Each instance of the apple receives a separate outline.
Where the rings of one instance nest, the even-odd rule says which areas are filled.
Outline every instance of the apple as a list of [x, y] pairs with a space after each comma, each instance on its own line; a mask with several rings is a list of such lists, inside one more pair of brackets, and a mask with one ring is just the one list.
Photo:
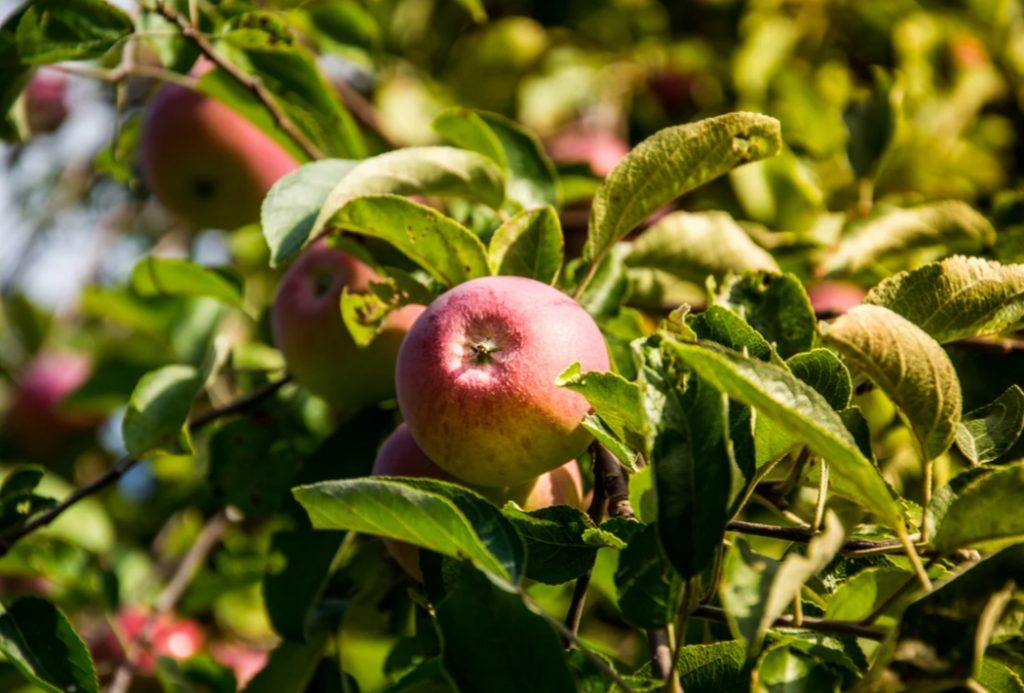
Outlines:
[[548, 153], [554, 161], [567, 163], [582, 162], [588, 164], [593, 172], [602, 177], [607, 175], [630, 151], [628, 144], [619, 136], [609, 130], [590, 130], [574, 129], [558, 134], [548, 142]]
[[824, 281], [808, 289], [808, 295], [813, 309], [818, 317], [833, 317], [844, 313], [861, 303], [866, 293], [865, 289], [853, 283], [838, 281]]
[[363, 407], [395, 396], [394, 371], [399, 347], [407, 331], [425, 308], [420, 305], [405, 306], [388, 314], [381, 331], [365, 350], [357, 346], [341, 318], [340, 299], [343, 288], [360, 293], [369, 291], [371, 282], [380, 280], [379, 275], [369, 266], [346, 253], [331, 247], [322, 239], [308, 248], [291, 266], [280, 281], [271, 311], [271, 324], [275, 343], [283, 354], [289, 371], [297, 382], [324, 399], [340, 414], [349, 414]]
[[51, 133], [58, 129], [68, 115], [67, 98], [67, 78], [62, 74], [53, 70], [41, 69], [33, 75], [24, 91], [24, 107], [27, 126], [30, 134], [44, 134]]
[[92, 370], [90, 359], [83, 354], [68, 352], [51, 352], [38, 355], [23, 368], [18, 377], [16, 390], [4, 421], [5, 432], [22, 453], [35, 457], [45, 457], [55, 453], [76, 435], [91, 429], [98, 421], [94, 416], [63, 411], [62, 404], [67, 396], [85, 382]]
[[204, 647], [205, 635], [200, 625], [191, 619], [181, 619], [169, 613], [157, 616], [150, 631], [148, 648], [140, 649], [138, 645], [150, 615], [148, 611], [135, 607], [122, 609], [116, 617], [121, 639], [108, 629], [104, 629], [103, 633], [92, 645], [92, 656], [98, 662], [118, 662], [127, 657], [122, 642], [129, 643], [129, 650], [133, 663], [141, 672], [149, 674], [154, 672], [157, 658], [164, 656], [181, 661], [198, 654]]
[[260, 129], [219, 101], [179, 85], [165, 84], [150, 101], [142, 128], [140, 150], [142, 176], [147, 186], [163, 205], [197, 227], [229, 230], [258, 220], [263, 199], [275, 182], [298, 166], [296, 159]]
[[412, 434], [428, 457], [450, 474], [478, 486], [505, 487], [520, 485], [581, 455], [592, 438], [580, 424], [590, 407], [584, 396], [556, 385], [557, 376], [576, 361], [584, 371], [608, 371], [610, 358], [598, 325], [577, 302], [549, 285], [525, 277], [497, 276], [475, 279], [455, 287], [438, 297], [414, 323], [400, 350], [395, 374], [399, 406]]
[[241, 690], [251, 681], [254, 676], [266, 666], [269, 656], [266, 650], [240, 644], [222, 642], [214, 644], [210, 647], [211, 656], [218, 662], [234, 671], [238, 689]]
[[[499, 506], [511, 499], [528, 511], [556, 505], [569, 505], [583, 510], [583, 485], [579, 467], [574, 459], [567, 463], [519, 486], [508, 489], [471, 487]], [[411, 434], [404, 422], [386, 439], [379, 450], [373, 466], [372, 475], [380, 475], [416, 477], [455, 482], [460, 481], [438, 466], [425, 454]], [[418, 580], [422, 579], [419, 563], [418, 547], [407, 543], [384, 538], [385, 548], [406, 572]]]

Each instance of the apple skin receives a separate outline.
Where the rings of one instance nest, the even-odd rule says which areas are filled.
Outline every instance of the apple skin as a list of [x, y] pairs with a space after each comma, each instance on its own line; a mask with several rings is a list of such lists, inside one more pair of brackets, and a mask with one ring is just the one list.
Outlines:
[[[518, 487], [503, 489], [470, 487], [499, 506], [511, 499], [528, 511], [535, 510], [555, 505], [569, 505], [583, 510], [583, 484], [579, 468], [575, 459]], [[416, 442], [406, 424], [402, 422], [383, 443], [374, 462], [372, 474], [377, 475], [417, 477], [459, 483], [457, 479], [431, 461]], [[419, 566], [419, 549], [415, 545], [390, 539], [383, 539], [384, 547], [406, 573], [418, 580], [423, 579]]]
[[298, 162], [283, 148], [246, 119], [215, 99], [175, 84], [164, 84], [151, 101], [144, 120], [140, 143], [141, 172], [147, 186], [163, 205], [199, 228], [233, 229], [258, 220], [263, 198], [278, 179], [297, 168]]
[[577, 302], [547, 284], [518, 276], [483, 277], [461, 284], [438, 297], [416, 321], [402, 345], [397, 361], [396, 380], [399, 406], [413, 436], [431, 460], [456, 477], [478, 486], [507, 487], [520, 485], [579, 456], [592, 438], [580, 424], [590, 407], [584, 396], [556, 385], [557, 376], [576, 361], [584, 371], [609, 371], [609, 358], [604, 339], [595, 322]]
[[824, 281], [808, 289], [808, 295], [813, 309], [819, 317], [833, 317], [843, 314], [855, 306], [860, 304], [867, 292], [860, 286], [849, 282], [833, 281]]
[[57, 452], [72, 438], [93, 428], [97, 423], [97, 417], [62, 411], [61, 406], [64, 399], [87, 380], [92, 370], [90, 359], [86, 355], [70, 352], [51, 352], [38, 355], [23, 368], [19, 375], [17, 389], [4, 420], [4, 430], [22, 453], [35, 458], [47, 457]]
[[329, 246], [322, 238], [308, 248], [291, 266], [280, 281], [271, 311], [271, 324], [275, 343], [284, 355], [289, 371], [297, 382], [324, 399], [341, 415], [347, 415], [367, 405], [376, 403], [394, 396], [394, 371], [400, 344], [411, 326], [424, 309], [421, 305], [404, 306], [388, 315], [381, 331], [367, 348], [359, 349], [341, 318], [340, 299], [343, 288], [347, 287], [350, 292], [363, 293], [370, 291], [370, 283], [381, 279], [367, 264]]
[[605, 130], [577, 130], [565, 131], [553, 137], [548, 143], [548, 153], [554, 161], [567, 163], [582, 162], [587, 163], [595, 174], [603, 177], [610, 173], [630, 151], [628, 144], [621, 138], [612, 132]]
[[[205, 633], [198, 623], [189, 619], [181, 619], [171, 614], [160, 614], [156, 619], [150, 634], [150, 642], [148, 648], [133, 653], [135, 666], [143, 673], [153, 674], [157, 658], [164, 656], [181, 661], [196, 655], [203, 649], [205, 642]], [[102, 635], [91, 647], [94, 660], [98, 662], [121, 662], [126, 656], [122, 643], [112, 631], [105, 629]], [[140, 608], [124, 608], [116, 617], [121, 636], [129, 642], [138, 640], [149, 616], [148, 612]]]
[[44, 69], [36, 72], [30, 80], [24, 91], [24, 104], [26, 120], [29, 132], [34, 135], [51, 133], [57, 130], [67, 117], [68, 113], [67, 100], [67, 78], [59, 72]]

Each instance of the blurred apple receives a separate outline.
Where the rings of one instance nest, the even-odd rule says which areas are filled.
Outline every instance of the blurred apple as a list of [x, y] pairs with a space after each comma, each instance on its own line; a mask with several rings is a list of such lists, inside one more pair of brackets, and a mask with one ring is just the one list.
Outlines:
[[[158, 657], [168, 657], [181, 661], [198, 654], [204, 648], [205, 634], [200, 625], [191, 619], [181, 619], [169, 613], [158, 615], [150, 631], [149, 644], [143, 650], [138, 647], [150, 613], [144, 609], [133, 607], [124, 609], [116, 616], [120, 636], [129, 646], [133, 664], [143, 673], [153, 673]], [[111, 662], [118, 663], [126, 658], [122, 641], [107, 627], [91, 645], [92, 656], [97, 663]]]
[[202, 94], [174, 84], [164, 84], [149, 104], [142, 129], [140, 150], [142, 175], [148, 187], [162, 204], [197, 227], [206, 228], [233, 229], [258, 220], [263, 198], [277, 180], [297, 167], [298, 163], [288, 152], [253, 124], [224, 104]]
[[562, 163], [586, 163], [596, 175], [605, 176], [615, 167], [630, 150], [628, 144], [622, 138], [610, 131], [602, 130], [571, 129], [557, 135], [548, 142], [548, 153], [554, 161]]
[[64, 411], [62, 405], [67, 396], [86, 381], [92, 370], [89, 358], [84, 355], [70, 352], [41, 353], [27, 364], [18, 375], [15, 393], [4, 420], [4, 432], [13, 441], [19, 452], [33, 458], [47, 457], [59, 450], [75, 436], [89, 430], [99, 422], [94, 416]]
[[853, 283], [838, 281], [824, 281], [808, 289], [808, 296], [816, 315], [820, 317], [833, 317], [845, 313], [853, 307], [860, 304], [866, 294], [865, 289]]
[[324, 399], [341, 414], [348, 414], [362, 407], [393, 397], [395, 392], [394, 369], [400, 345], [411, 325], [424, 310], [423, 306], [409, 305], [392, 312], [385, 320], [382, 330], [367, 348], [358, 347], [342, 320], [340, 306], [341, 291], [347, 287], [350, 292], [363, 293], [370, 291], [370, 283], [381, 279], [374, 270], [362, 262], [320, 240], [305, 251], [286, 272], [279, 284], [271, 313], [274, 342], [283, 353], [289, 371], [297, 382]]
[[66, 99], [67, 95], [67, 78], [62, 74], [53, 70], [41, 69], [33, 75], [24, 91], [24, 106], [27, 125], [31, 134], [44, 134], [53, 132], [59, 128], [67, 116], [68, 110]]
[[216, 643], [210, 646], [210, 655], [218, 662], [234, 671], [238, 689], [243, 689], [255, 675], [265, 667], [269, 657], [268, 651], [240, 644], [228, 643]]

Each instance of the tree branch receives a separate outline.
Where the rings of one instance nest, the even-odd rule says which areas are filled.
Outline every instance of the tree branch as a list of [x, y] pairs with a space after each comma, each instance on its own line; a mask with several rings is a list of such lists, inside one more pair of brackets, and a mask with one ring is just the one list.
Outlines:
[[188, 19], [177, 12], [164, 0], [156, 0], [155, 11], [178, 27], [183, 37], [193, 42], [204, 56], [246, 88], [258, 99], [272, 116], [277, 126], [286, 134], [313, 160], [325, 159], [325, 155], [295, 124], [277, 103], [260, 78], [249, 74], [240, 69], [221, 55], [203, 33], [198, 30]]
[[[93, 495], [121, 479], [139, 461], [128, 454], [117, 460], [105, 473], [74, 491], [63, 500], [25, 524], [18, 530], [0, 538], [0, 557], [6, 555], [17, 542], [33, 532], [51, 523], [67, 510], [86, 497]], [[292, 379], [289, 375], [267, 384], [236, 401], [222, 407], [208, 410], [191, 421], [188, 426], [190, 432], [195, 433], [214, 421], [225, 416], [246, 412], [265, 399], [271, 396]]]
[[[829, 620], [813, 617], [805, 616], [799, 628], [812, 631], [852, 636], [878, 641], [883, 641], [889, 633], [882, 629], [874, 628], [855, 622]], [[723, 623], [727, 622], [725, 611], [721, 608], [705, 605], [698, 605], [691, 615], [698, 618]], [[779, 628], [797, 628], [791, 615], [782, 615], [773, 622], [772, 627]]]
[[[588, 570], [577, 578], [569, 607], [566, 614], [565, 623], [566, 627], [573, 636], [578, 634], [580, 624], [588, 590], [592, 575], [592, 570]], [[603, 518], [605, 502], [605, 489], [603, 484], [597, 482], [596, 467], [597, 455], [596, 442], [592, 448], [593, 468], [595, 468], [595, 482], [592, 493], [592, 499], [587, 511], [588, 515], [595, 525], [599, 525]], [[571, 640], [564, 638], [563, 643], [567, 648], [571, 646]]]

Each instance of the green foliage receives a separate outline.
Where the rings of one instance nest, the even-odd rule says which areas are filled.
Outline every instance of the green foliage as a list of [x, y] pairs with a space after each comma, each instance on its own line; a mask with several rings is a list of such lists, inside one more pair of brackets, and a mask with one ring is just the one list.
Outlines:
[[1011, 449], [1024, 430], [1024, 391], [1018, 386], [1011, 386], [992, 402], [978, 409], [964, 414], [957, 431], [956, 438], [957, 447], [973, 464], [981, 464], [997, 460]]
[[564, 244], [561, 226], [554, 208], [546, 206], [521, 212], [499, 226], [490, 240], [488, 253], [491, 265], [496, 274], [524, 276], [554, 285], [558, 277], [563, 263], [563, 248]]
[[31, 64], [45, 64], [66, 60], [77, 60], [100, 57], [133, 32], [133, 23], [130, 17], [123, 11], [103, 0], [34, 0], [22, 15], [17, 26], [17, 52], [21, 61]]
[[186, 422], [193, 401], [202, 387], [204, 379], [198, 370], [193, 367], [184, 365], [165, 366], [142, 377], [131, 396], [122, 427], [125, 444], [130, 454], [138, 458], [150, 453], [160, 451], [173, 453], [191, 449]]
[[58, 693], [70, 690], [92, 693], [100, 690], [93, 662], [85, 645], [76, 633], [65, 615], [52, 604], [40, 598], [22, 598], [4, 608], [0, 618], [0, 649], [8, 660], [28, 679], [43, 690]]

